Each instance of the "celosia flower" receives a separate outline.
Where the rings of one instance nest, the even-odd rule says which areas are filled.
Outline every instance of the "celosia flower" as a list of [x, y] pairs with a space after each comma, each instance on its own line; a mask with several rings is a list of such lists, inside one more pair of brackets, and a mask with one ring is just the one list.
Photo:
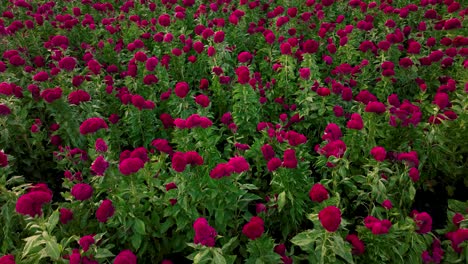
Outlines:
[[388, 200], [384, 200], [382, 203], [382, 205], [385, 209], [390, 210], [393, 206], [391, 201], [387, 199]]
[[106, 223], [108, 219], [114, 215], [115, 209], [113, 205], [111, 200], [106, 200], [103, 200], [96, 212], [96, 217], [98, 221], [104, 223], [105, 221]]
[[73, 213], [70, 209], [64, 208], [62, 208], [59, 210], [60, 214], [60, 221], [62, 224], [66, 224], [73, 219]]
[[8, 254], [10, 255], [5, 255], [1, 257], [0, 258], [0, 264], [16, 264], [14, 255]]
[[298, 163], [296, 156], [295, 150], [293, 149], [288, 149], [284, 151], [283, 160], [282, 166], [288, 168], [296, 168]]
[[0, 167], [4, 167], [8, 166], [8, 156], [2, 151], [4, 150], [0, 150]]
[[91, 171], [95, 173], [95, 174], [99, 176], [103, 176], [105, 172], [109, 166], [109, 162], [106, 161], [102, 155], [101, 155], [96, 158], [96, 159], [91, 165]]
[[380, 146], [375, 146], [377, 147], [372, 148], [370, 152], [370, 153], [374, 158], [377, 161], [381, 162], [385, 160], [386, 156], [386, 152], [385, 148], [384, 148]]
[[267, 169], [271, 172], [277, 170], [280, 166], [281, 168], [282, 163], [281, 159], [277, 158], [278, 157], [274, 157], [270, 159], [267, 164]]
[[203, 107], [207, 107], [210, 103], [209, 97], [205, 95], [201, 94], [195, 97], [195, 102], [199, 105]]
[[239, 173], [241, 173], [249, 170], [250, 168], [249, 164], [245, 159], [245, 158], [241, 156], [237, 156], [237, 157], [230, 158], [228, 162], [228, 165], [232, 166], [234, 168], [234, 172]]
[[122, 174], [127, 176], [134, 173], [138, 172], [141, 168], [143, 168], [145, 164], [144, 161], [139, 158], [127, 158], [120, 162], [119, 166], [119, 170]]
[[384, 104], [380, 102], [374, 101], [368, 103], [365, 109], [366, 112], [370, 112], [380, 114], [384, 113], [386, 110], [386, 108]]
[[415, 231], [420, 234], [425, 234], [431, 231], [432, 229], [432, 218], [428, 213], [424, 212], [419, 213], [419, 212], [415, 211], [414, 214], [413, 218], [415, 222], [418, 227], [418, 230]]
[[327, 126], [322, 137], [322, 140], [332, 141], [340, 139], [342, 137], [342, 133], [340, 128], [337, 124], [333, 123], [331, 123], [327, 125]]
[[189, 87], [188, 83], [184, 82], [178, 82], [175, 86], [174, 93], [175, 91], [176, 96], [180, 97], [181, 98], [185, 98], [189, 91]]
[[89, 249], [90, 245], [94, 244], [95, 242], [94, 236], [92, 235], [88, 235], [81, 237], [78, 243], [80, 245], [84, 252], [87, 252]]
[[364, 124], [361, 116], [357, 113], [353, 113], [351, 116], [351, 118], [347, 123], [347, 128], [352, 129], [359, 130], [363, 129]]
[[52, 192], [45, 190], [38, 190], [36, 191], [29, 192], [19, 197], [16, 204], [16, 212], [33, 217], [42, 215], [42, 208], [43, 204], [48, 203], [52, 200]]
[[78, 183], [73, 186], [71, 190], [71, 193], [74, 198], [80, 201], [83, 201], [88, 199], [92, 197], [93, 191], [93, 189], [91, 185], [84, 183]]
[[338, 229], [341, 222], [341, 213], [340, 209], [334, 206], [328, 206], [326, 207], [320, 211], [318, 217], [323, 227], [329, 232], [334, 232]]
[[353, 246], [352, 250], [352, 254], [355, 255], [362, 255], [365, 251], [365, 246], [364, 244], [359, 238], [356, 234], [350, 234], [346, 236], [346, 241], [348, 241]]
[[264, 222], [262, 218], [255, 216], [253, 217], [252, 217], [248, 223], [243, 226], [242, 233], [248, 237], [249, 239], [254, 240], [260, 237], [261, 237], [264, 232]]
[[172, 158], [172, 168], [177, 172], [183, 172], [185, 169], [187, 165], [187, 162], [185, 157], [185, 153], [181, 152], [175, 152]]
[[210, 171], [210, 177], [214, 179], [219, 179], [223, 177], [227, 177], [232, 175], [231, 174], [234, 172], [234, 168], [231, 164], [227, 163], [220, 163], [214, 168]]
[[318, 202], [320, 203], [325, 200], [329, 198], [329, 195], [327, 190], [322, 184], [318, 183], [317, 183], [313, 185], [309, 192], [309, 196], [312, 201]]
[[97, 117], [93, 117], [86, 120], [80, 125], [80, 132], [83, 136], [84, 135], [97, 132], [98, 130], [103, 128], [107, 130], [108, 126], [105, 121], [101, 118]]
[[213, 227], [209, 226], [208, 221], [204, 218], [197, 218], [193, 224], [193, 228], [195, 232], [194, 241], [195, 244], [199, 244], [210, 247], [214, 247], [215, 243], [215, 239], [217, 235], [216, 231]]
[[151, 146], [152, 146], [158, 150], [158, 151], [166, 153], [170, 155], [172, 155], [174, 152], [172, 148], [169, 144], [169, 142], [165, 139], [156, 139], [151, 142]]
[[62, 89], [59, 87], [55, 87], [57, 88], [52, 88], [43, 90], [40, 95], [47, 103], [51, 103], [56, 100], [60, 98], [62, 95]]
[[333, 156], [337, 158], [342, 158], [346, 150], [346, 145], [343, 141], [339, 140], [335, 140], [326, 144], [323, 148], [319, 149], [319, 153], [325, 155], [328, 159], [328, 157]]
[[113, 264], [137, 264], [137, 258], [133, 253], [132, 251], [128, 250], [123, 250], [117, 255], [113, 262]]

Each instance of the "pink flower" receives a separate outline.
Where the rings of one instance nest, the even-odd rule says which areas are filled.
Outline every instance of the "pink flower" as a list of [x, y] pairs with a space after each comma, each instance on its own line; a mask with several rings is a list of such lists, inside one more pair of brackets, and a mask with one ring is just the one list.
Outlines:
[[127, 176], [134, 173], [138, 172], [141, 168], [143, 168], [145, 164], [143, 160], [139, 158], [131, 157], [133, 158], [127, 158], [120, 162], [119, 166], [119, 170], [122, 174]]
[[431, 231], [432, 229], [432, 218], [429, 214], [425, 212], [419, 213], [416, 212], [413, 217], [413, 218], [415, 222], [418, 227], [417, 233], [421, 234], [425, 234]]
[[205, 108], [210, 104], [210, 100], [209, 97], [203, 94], [201, 94], [195, 97], [195, 102], [199, 105]]
[[117, 255], [113, 262], [113, 264], [137, 264], [137, 258], [133, 253], [132, 251], [128, 250], [123, 250]]
[[295, 150], [293, 149], [288, 149], [284, 151], [283, 160], [282, 166], [288, 168], [296, 168], [298, 163], [296, 156]]
[[229, 160], [228, 163], [228, 164], [234, 168], [234, 172], [239, 173], [241, 173], [249, 170], [250, 168], [249, 164], [245, 159], [244, 157], [240, 156], [236, 157], [234, 157]]
[[335, 140], [328, 143], [321, 149], [319, 149], [319, 153], [325, 155], [328, 159], [328, 157], [333, 156], [337, 158], [342, 158], [346, 150], [346, 145], [343, 141], [339, 140]]
[[193, 224], [193, 228], [195, 232], [194, 241], [195, 244], [199, 244], [210, 247], [214, 247], [215, 243], [215, 239], [217, 235], [216, 231], [213, 227], [209, 226], [208, 221], [204, 218], [197, 218]]
[[76, 59], [72, 57], [64, 57], [59, 61], [59, 65], [60, 69], [66, 70], [67, 71], [71, 71], [75, 68], [76, 64]]
[[227, 163], [220, 163], [214, 168], [210, 171], [210, 177], [214, 179], [219, 179], [223, 177], [227, 177], [232, 175], [231, 174], [234, 172], [234, 168], [231, 164]]
[[98, 138], [97, 140], [96, 138], [95, 145], [95, 150], [98, 152], [106, 152], [108, 149], [108, 147], [106, 143], [102, 138]]
[[62, 208], [59, 210], [60, 214], [60, 221], [62, 224], [66, 224], [73, 219], [73, 212], [70, 210], [66, 208]]
[[101, 155], [96, 158], [96, 159], [91, 165], [91, 171], [95, 173], [95, 174], [99, 176], [103, 176], [105, 172], [109, 166], [109, 162], [106, 161], [102, 155]]
[[357, 113], [353, 113], [351, 116], [351, 118], [347, 123], [347, 128], [352, 129], [359, 130], [363, 129], [364, 124], [361, 116]]
[[184, 82], [178, 82], [175, 87], [174, 91], [176, 95], [177, 96], [181, 98], [185, 98], [189, 91], [189, 87], [188, 83]]
[[387, 199], [388, 200], [384, 200], [382, 203], [382, 205], [385, 209], [390, 210], [393, 206], [391, 201]]
[[248, 237], [249, 239], [254, 240], [260, 237], [261, 237], [264, 232], [264, 222], [262, 218], [255, 216], [250, 219], [250, 221], [246, 224], [245, 224], [242, 230], [242, 233]]
[[413, 182], [417, 182], [418, 181], [420, 177], [419, 170], [417, 168], [413, 167], [411, 168], [410, 168], [409, 172], [409, 176]]
[[83, 201], [88, 199], [92, 197], [93, 191], [93, 189], [91, 185], [84, 183], [78, 183], [73, 186], [71, 190], [71, 193], [74, 198], [80, 201]]
[[8, 255], [5, 255], [1, 257], [0, 258], [0, 263], [3, 264], [16, 264], [14, 255], [10, 255], [12, 254]]
[[68, 97], [68, 101], [69, 103], [74, 105], [78, 105], [82, 102], [86, 102], [91, 100], [90, 94], [83, 90], [77, 90], [72, 92], [71, 92]]
[[101, 118], [97, 117], [93, 117], [86, 120], [80, 125], [80, 132], [83, 136], [84, 135], [97, 132], [98, 130], [103, 128], [107, 130], [108, 126], [105, 121]]
[[0, 167], [4, 167], [8, 166], [8, 156], [2, 151], [4, 150], [0, 150]]
[[334, 232], [338, 229], [341, 222], [341, 213], [340, 209], [334, 206], [328, 206], [326, 207], [320, 211], [318, 216], [321, 223], [324, 228], [329, 232]]
[[112, 202], [113, 201], [105, 199], [107, 200], [103, 200], [103, 201], [99, 207], [96, 212], [96, 217], [98, 221], [102, 223], [107, 222], [108, 219], [114, 215], [115, 209], [112, 204]]
[[337, 124], [333, 123], [331, 123], [327, 125], [327, 126], [322, 137], [322, 140], [332, 141], [340, 139], [342, 137], [342, 133], [340, 128]]
[[318, 202], [320, 203], [325, 200], [329, 198], [329, 195], [327, 190], [322, 184], [318, 183], [317, 183], [313, 185], [309, 192], [309, 196], [312, 201]]
[[41, 71], [39, 72], [33, 76], [33, 80], [35, 81], [42, 82], [46, 81], [50, 78], [49, 77], [48, 73], [44, 71]]
[[46, 190], [38, 190], [36, 191], [29, 192], [19, 197], [16, 204], [16, 212], [17, 212], [23, 215], [28, 215], [32, 217], [38, 216], [42, 216], [42, 208], [43, 204], [48, 203], [52, 200], [52, 193]]
[[78, 243], [82, 248], [84, 252], [87, 252], [89, 249], [90, 245], [94, 244], [95, 243], [94, 236], [92, 235], [88, 235], [81, 237]]
[[172, 168], [177, 172], [183, 172], [185, 169], [187, 165], [187, 159], [186, 161], [185, 153], [181, 152], [175, 152], [172, 158]]
[[277, 170], [282, 164], [282, 163], [281, 159], [277, 158], [278, 157], [274, 157], [270, 159], [267, 164], [267, 167], [270, 172]]
[[365, 251], [365, 246], [364, 244], [359, 238], [356, 234], [350, 234], [346, 236], [346, 241], [348, 241], [353, 246], [352, 250], [352, 254], [355, 255], [362, 255]]
[[52, 88], [43, 90], [40, 95], [47, 103], [51, 103], [56, 100], [60, 98], [62, 95], [62, 89], [59, 87], [55, 87], [57, 88]]
[[250, 62], [251, 61], [253, 57], [252, 54], [246, 51], [242, 52], [240, 52], [237, 57], [239, 62], [242, 63]]
[[370, 153], [374, 158], [376, 160], [380, 162], [384, 161], [386, 157], [386, 152], [385, 148], [384, 148], [380, 146], [377, 146], [371, 149]]
[[170, 146], [168, 141], [164, 139], [156, 139], [151, 142], [151, 145], [159, 151], [162, 152], [166, 153], [170, 155], [172, 155], [174, 152], [171, 146]]
[[375, 101], [368, 103], [365, 109], [366, 112], [370, 112], [380, 114], [385, 113], [386, 109], [385, 105], [383, 103]]

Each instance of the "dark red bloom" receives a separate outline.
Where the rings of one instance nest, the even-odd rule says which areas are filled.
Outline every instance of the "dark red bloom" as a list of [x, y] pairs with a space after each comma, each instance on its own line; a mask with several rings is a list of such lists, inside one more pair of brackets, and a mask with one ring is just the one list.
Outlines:
[[249, 163], [245, 160], [245, 158], [241, 156], [237, 156], [229, 159], [228, 164], [232, 166], [234, 168], [234, 172], [239, 173], [241, 173], [250, 169]]
[[52, 193], [48, 191], [38, 190], [36, 191], [29, 192], [19, 197], [16, 204], [16, 212], [33, 217], [42, 215], [42, 208], [43, 204], [48, 203], [52, 200]]
[[328, 206], [326, 207], [320, 211], [318, 217], [323, 227], [329, 232], [334, 232], [338, 229], [341, 222], [341, 213], [340, 209], [334, 206]]
[[66, 224], [73, 219], [73, 212], [70, 210], [66, 208], [62, 208], [59, 210], [60, 214], [60, 221], [62, 224]]
[[82, 102], [86, 102], [91, 100], [89, 93], [83, 90], [77, 90], [72, 92], [71, 92], [68, 97], [68, 102], [71, 104], [78, 105]]
[[4, 167], [8, 166], [8, 156], [2, 151], [4, 150], [0, 150], [0, 167]]
[[468, 229], [466, 228], [460, 228], [455, 231], [447, 233], [446, 235], [449, 240], [451, 240], [452, 244], [452, 248], [453, 248], [455, 252], [460, 253], [462, 252], [463, 248], [459, 246], [463, 242], [468, 240]]
[[432, 103], [437, 105], [440, 109], [443, 109], [449, 106], [450, 106], [450, 102], [449, 97], [447, 93], [436, 93], [436, 94]]
[[181, 152], [175, 152], [172, 158], [172, 168], [177, 172], [183, 172], [185, 169], [187, 165], [187, 159], [186, 161], [185, 153]]
[[99, 207], [96, 212], [96, 217], [98, 221], [103, 223], [106, 222], [107, 222], [108, 218], [112, 217], [114, 215], [115, 209], [112, 204], [112, 202], [113, 201], [105, 199], [107, 200], [103, 200], [103, 201]]
[[380, 114], [384, 113], [386, 110], [386, 108], [384, 104], [380, 102], [374, 101], [368, 103], [365, 109], [366, 112], [370, 112]]
[[419, 162], [418, 155], [416, 151], [411, 151], [407, 153], [399, 153], [397, 157], [397, 160], [406, 162], [407, 165], [411, 167], [417, 167], [419, 166]]
[[105, 172], [109, 166], [109, 162], [106, 161], [102, 155], [101, 155], [96, 158], [96, 159], [91, 165], [91, 171], [96, 174], [94, 175], [103, 176]]
[[95, 145], [95, 150], [98, 152], [106, 152], [108, 149], [108, 147], [106, 143], [102, 138], [98, 138], [97, 140], [96, 138]]
[[240, 66], [235, 70], [236, 76], [237, 74], [238, 82], [241, 84], [246, 84], [249, 82], [250, 78], [250, 72], [248, 68], [249, 67], [244, 66]]
[[322, 137], [322, 140], [332, 141], [340, 139], [342, 137], [342, 133], [340, 128], [337, 124], [333, 123], [331, 123], [327, 125], [327, 126]]
[[84, 183], [78, 183], [73, 186], [71, 190], [71, 193], [74, 198], [80, 201], [83, 201], [88, 199], [92, 197], [93, 193], [93, 189], [91, 185]]
[[72, 57], [64, 57], [59, 61], [59, 65], [60, 69], [63, 69], [67, 71], [71, 71], [75, 68], [76, 64], [76, 59]]
[[355, 255], [362, 255], [365, 251], [365, 246], [364, 244], [359, 238], [356, 234], [350, 234], [346, 236], [346, 241], [348, 241], [353, 246], [352, 250], [352, 254]]
[[164, 139], [156, 139], [151, 142], [151, 145], [159, 151], [162, 152], [166, 153], [170, 155], [172, 155], [174, 152], [171, 146], [170, 146], [168, 141]]
[[327, 190], [322, 184], [318, 183], [317, 183], [313, 185], [309, 192], [309, 196], [312, 201], [318, 202], [320, 203], [325, 200], [329, 198], [329, 195]]
[[359, 130], [363, 129], [364, 124], [361, 116], [357, 113], [353, 113], [351, 116], [351, 118], [347, 123], [347, 128], [352, 129]]
[[39, 72], [33, 76], [33, 80], [35, 81], [42, 82], [46, 81], [50, 78], [49, 77], [48, 73], [44, 71], [41, 71]]
[[268, 161], [268, 160], [272, 159], [275, 155], [275, 152], [272, 146], [268, 144], [266, 144], [262, 146], [261, 149], [264, 159]]
[[107, 130], [108, 126], [105, 121], [101, 118], [97, 117], [93, 117], [86, 120], [80, 125], [80, 132], [83, 136], [84, 135], [91, 133], [94, 133], [103, 128]]
[[274, 157], [270, 159], [267, 164], [267, 167], [270, 172], [277, 170], [282, 164], [282, 163], [281, 159], [277, 158], [278, 157]]
[[189, 91], [189, 87], [188, 83], [184, 82], [178, 82], [175, 86], [174, 93], [175, 91], [176, 96], [180, 97], [181, 98], [185, 98]]
[[254, 240], [260, 237], [261, 237], [264, 232], [264, 222], [262, 218], [255, 216], [250, 219], [250, 221], [246, 224], [245, 224], [242, 230], [242, 233], [248, 237], [249, 239]]
[[177, 187], [177, 185], [173, 182], [169, 182], [171, 183], [166, 184], [165, 189], [166, 187], [166, 191], [173, 190], [171, 189], [176, 189]]
[[201, 94], [195, 97], [195, 102], [199, 105], [203, 107], [207, 107], [210, 103], [210, 101], [209, 97], [203, 94]]
[[220, 163], [214, 168], [210, 171], [210, 177], [214, 179], [219, 179], [223, 177], [227, 177], [232, 175], [231, 174], [234, 172], [234, 168], [231, 164], [227, 163]]
[[323, 148], [319, 149], [319, 153], [325, 155], [328, 159], [328, 157], [333, 156], [337, 158], [342, 158], [346, 150], [346, 144], [341, 140], [335, 140], [326, 144]]
[[132, 251], [128, 250], [123, 250], [117, 255], [113, 262], [113, 264], [137, 264], [137, 258], [133, 253]]
[[240, 63], [244, 63], [249, 62], [251, 61], [253, 57], [251, 53], [246, 51], [239, 53], [237, 58]]
[[418, 228], [417, 232], [420, 234], [425, 234], [431, 231], [432, 229], [432, 218], [428, 213], [424, 212], [420, 213], [415, 213], [413, 217], [414, 220]]
[[380, 146], [377, 146], [371, 149], [370, 153], [374, 158], [376, 160], [380, 162], [384, 161], [386, 157], [386, 152], [385, 148], [384, 148]]
[[94, 244], [95, 242], [94, 236], [92, 235], [88, 235], [81, 237], [78, 243], [82, 248], [84, 252], [87, 252], [89, 249], [90, 245]]
[[0, 258], [0, 264], [16, 264], [14, 255], [10, 255], [12, 254], [8, 255], [5, 255], [1, 257]]
[[293, 149], [288, 149], [284, 151], [283, 160], [282, 166], [288, 168], [296, 168], [298, 163], [296, 156], [295, 150]]
[[204, 218], [199, 218], [194, 221], [193, 227], [195, 232], [194, 241], [195, 244], [201, 244], [205, 246], [212, 247], [215, 245], [215, 239], [217, 235], [217, 233], [215, 229], [209, 225], [208, 221]]
[[46, 102], [51, 103], [56, 100], [60, 98], [62, 95], [62, 89], [59, 87], [55, 87], [57, 88], [52, 88], [43, 90], [40, 95]]
[[138, 172], [141, 168], [143, 168], [145, 163], [144, 162], [142, 159], [133, 157], [131, 158], [127, 158], [120, 162], [119, 166], [119, 170], [122, 174], [127, 176], [134, 173]]

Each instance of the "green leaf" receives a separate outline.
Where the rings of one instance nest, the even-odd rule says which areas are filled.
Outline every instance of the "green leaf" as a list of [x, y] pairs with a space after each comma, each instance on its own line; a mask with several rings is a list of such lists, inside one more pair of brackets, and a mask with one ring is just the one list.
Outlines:
[[115, 256], [109, 249], [105, 248], [98, 248], [96, 254], [95, 253], [94, 258], [98, 259], [102, 259], [111, 257]]
[[141, 245], [142, 240], [142, 236], [139, 234], [136, 233], [132, 235], [131, 239], [131, 243], [133, 247], [134, 247], [137, 251]]
[[237, 237], [238, 236], [231, 238], [228, 242], [224, 244], [221, 250], [225, 254], [232, 251], [237, 245], [238, 244]]
[[207, 261], [211, 259], [208, 255], [209, 255], [209, 251], [210, 252], [208, 248], [206, 248], [202, 250], [194, 257], [193, 262], [194, 264], [207, 262]]
[[49, 218], [47, 224], [46, 222], [47, 231], [50, 233], [52, 233], [53, 229], [55, 228], [58, 223], [59, 219], [59, 213], [57, 210], [53, 212]]
[[301, 233], [300, 233], [291, 239], [292, 243], [298, 246], [305, 251], [310, 252], [312, 251], [313, 247], [314, 244], [317, 239], [323, 233], [318, 230], [314, 229], [315, 230], [308, 230]]
[[42, 239], [41, 235], [36, 235], [23, 239], [27, 242], [26, 243], [23, 249], [22, 259], [23, 258], [29, 254], [31, 250], [40, 245], [45, 243], [47, 242]]
[[213, 249], [212, 251], [213, 255], [212, 263], [217, 264], [227, 264], [227, 263], [223, 255], [219, 252], [221, 250], [217, 249]]
[[134, 220], [133, 229], [134, 231], [139, 234], [144, 235], [146, 234], [145, 227], [145, 223], [141, 220], [137, 218]]
[[335, 233], [333, 236], [332, 244], [333, 246], [332, 250], [336, 253], [335, 254], [341, 257], [349, 263], [354, 263], [350, 248], [345, 246], [345, 243], [343, 239], [340, 235]]
[[55, 238], [46, 242], [45, 252], [46, 252], [49, 257], [53, 260], [57, 260], [60, 258], [60, 254], [61, 250], [60, 251], [60, 246], [55, 240]]
[[286, 192], [284, 191], [278, 195], [278, 211], [281, 212], [281, 211], [284, 207], [286, 203]]

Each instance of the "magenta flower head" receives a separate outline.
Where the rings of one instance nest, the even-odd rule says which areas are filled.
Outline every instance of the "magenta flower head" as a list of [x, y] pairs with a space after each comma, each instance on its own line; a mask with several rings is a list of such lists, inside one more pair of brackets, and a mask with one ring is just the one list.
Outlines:
[[133, 157], [132, 158], [128, 158], [121, 161], [119, 165], [119, 170], [122, 174], [127, 176], [134, 173], [138, 172], [140, 169], [144, 167], [144, 161], [139, 158]]
[[318, 183], [317, 183], [315, 184], [314, 184], [309, 192], [309, 196], [312, 201], [318, 202], [320, 203], [325, 200], [329, 198], [329, 195], [327, 190], [322, 184]]
[[207, 220], [204, 218], [199, 218], [194, 221], [193, 227], [195, 232], [194, 241], [195, 244], [200, 244], [205, 246], [212, 247], [215, 245], [215, 239], [217, 235], [217, 233], [215, 229], [209, 225]]
[[264, 222], [262, 218], [255, 216], [250, 219], [250, 221], [246, 224], [245, 224], [242, 230], [243, 234], [247, 236], [249, 239], [254, 240], [260, 237], [261, 237], [264, 232]]
[[47, 103], [51, 103], [56, 100], [60, 98], [62, 95], [62, 89], [59, 87], [55, 87], [57, 88], [52, 88], [43, 90], [40, 95]]
[[327, 207], [326, 207], [320, 211], [318, 216], [321, 223], [324, 228], [329, 232], [334, 232], [338, 229], [341, 222], [341, 213], [340, 209], [334, 206], [329, 206]]
[[96, 217], [99, 222], [103, 223], [107, 222], [108, 219], [114, 215], [115, 209], [113, 205], [111, 200], [105, 199], [107, 200], [103, 200], [103, 201], [99, 207], [96, 212]]
[[175, 87], [174, 91], [176, 95], [177, 96], [181, 98], [185, 98], [187, 95], [189, 91], [189, 87], [188, 83], [184, 82], [178, 82]]
[[42, 216], [42, 206], [46, 203], [51, 202], [52, 198], [52, 193], [47, 187], [41, 188], [36, 188], [32, 189], [27, 193], [19, 197], [16, 204], [16, 212], [17, 212], [23, 215], [28, 215], [32, 217], [38, 216]]
[[378, 146], [374, 147], [370, 152], [370, 153], [374, 158], [376, 160], [380, 162], [384, 161], [386, 157], [386, 152], [385, 148]]
[[83, 201], [88, 199], [92, 197], [93, 191], [93, 189], [91, 185], [84, 183], [80, 183], [76, 184], [72, 187], [71, 192], [72, 196], [76, 199], [80, 201]]
[[8, 255], [5, 255], [1, 257], [0, 258], [0, 263], [3, 264], [16, 264], [14, 255], [10, 255], [12, 254]]
[[83, 136], [84, 135], [97, 132], [98, 130], [103, 128], [107, 130], [108, 126], [106, 122], [101, 118], [97, 117], [93, 117], [86, 120], [80, 125], [80, 132]]
[[421, 213], [416, 212], [413, 218], [418, 228], [417, 233], [421, 234], [425, 234], [431, 231], [432, 229], [432, 218], [429, 214], [425, 212], [421, 212]]
[[113, 262], [113, 264], [137, 264], [137, 258], [133, 253], [132, 251], [128, 250], [123, 250], [117, 255]]

